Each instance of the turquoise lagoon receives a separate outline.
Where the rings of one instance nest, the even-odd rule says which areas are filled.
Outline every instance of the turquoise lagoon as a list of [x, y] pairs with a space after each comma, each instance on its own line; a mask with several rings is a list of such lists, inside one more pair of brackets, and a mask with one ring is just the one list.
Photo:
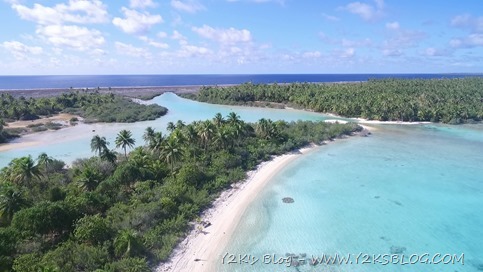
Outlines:
[[89, 157], [94, 155], [90, 149], [90, 141], [93, 136], [97, 134], [105, 137], [111, 143], [110, 147], [115, 148], [114, 142], [116, 135], [120, 130], [125, 129], [131, 130], [136, 140], [136, 144], [139, 145], [144, 143], [142, 136], [146, 128], [150, 126], [159, 131], [166, 132], [166, 127], [168, 122], [176, 122], [180, 120], [187, 123], [197, 120], [204, 120], [213, 118], [215, 114], [219, 112], [226, 116], [230, 112], [234, 111], [241, 116], [244, 121], [255, 122], [262, 118], [269, 118], [273, 120], [313, 120], [338, 119], [324, 115], [296, 110], [266, 109], [206, 104], [184, 99], [172, 93], [166, 93], [148, 102], [166, 106], [169, 110], [168, 114], [156, 120], [124, 124], [114, 123], [116, 124], [100, 123], [87, 125], [83, 124], [55, 131], [47, 131], [25, 136], [13, 142], [27, 142], [34, 141], [42, 144], [25, 148], [17, 149], [4, 152], [0, 152], [0, 167], [6, 166], [12, 159], [17, 157], [31, 155], [35, 157], [44, 152], [53, 157], [64, 161], [70, 164], [75, 158]]
[[[402, 126], [384, 125], [367, 138], [357, 137], [336, 141], [302, 157], [277, 174], [245, 212], [229, 244], [220, 258], [218, 269], [222, 271], [461, 271], [483, 271], [483, 126], [456, 126], [434, 125]], [[308, 264], [297, 267], [287, 267], [286, 263], [277, 265], [264, 256], [275, 256], [279, 261], [288, 253], [305, 256]], [[330, 265], [309, 266], [308, 262], [313, 258], [320, 258], [324, 255], [350, 258], [348, 264]], [[447, 254], [456, 255], [455, 264], [406, 264], [412, 262], [430, 260], [438, 252], [442, 256], [433, 260], [438, 263]], [[236, 254], [236, 260], [248, 253], [260, 260], [254, 265], [226, 264], [235, 257], [230, 254]], [[404, 254], [404, 264], [395, 260], [387, 263], [382, 256], [398, 253], [399, 261]], [[285, 197], [294, 198], [294, 203], [286, 204], [281, 201]], [[452, 259], [447, 255], [442, 262], [448, 262]]]
[[[278, 173], [245, 212], [227, 247], [223, 252], [238, 255], [248, 254], [260, 259], [255, 265], [223, 264], [220, 255], [218, 270], [223, 271], [460, 271], [483, 271], [483, 125], [453, 126], [430, 124], [405, 126], [395, 125], [379, 125], [371, 137], [355, 137], [335, 141], [299, 158]], [[150, 101], [170, 108], [169, 114], [157, 120], [127, 124], [104, 124], [80, 125], [55, 132], [46, 132], [22, 138], [18, 141], [29, 141], [35, 137], [42, 145], [0, 153], [0, 166], [5, 166], [13, 158], [30, 154], [36, 157], [41, 151], [70, 163], [75, 158], [92, 156], [89, 145], [91, 137], [96, 134], [104, 136], [113, 144], [117, 131], [126, 128], [133, 132], [138, 144], [142, 144], [142, 135], [147, 125], [164, 132], [167, 122], [181, 120], [187, 122], [212, 118], [217, 111], [225, 115], [234, 110], [246, 121], [256, 121], [261, 118], [292, 120], [314, 120], [335, 119], [328, 116], [310, 112], [214, 105], [185, 100], [171, 93], [167, 93]], [[263, 255], [273, 254], [277, 257], [285, 257], [286, 253], [306, 254], [306, 258], [337, 254], [346, 257], [350, 254], [353, 264], [288, 267], [284, 264], [263, 264]], [[377, 255], [399, 253], [406, 256], [428, 253], [429, 258], [438, 253], [464, 256], [464, 266], [460, 261], [455, 264], [391, 264], [383, 265]], [[282, 197], [292, 197], [295, 203], [287, 204], [282, 202]], [[377, 264], [356, 264], [356, 257], [362, 253], [358, 260]]]

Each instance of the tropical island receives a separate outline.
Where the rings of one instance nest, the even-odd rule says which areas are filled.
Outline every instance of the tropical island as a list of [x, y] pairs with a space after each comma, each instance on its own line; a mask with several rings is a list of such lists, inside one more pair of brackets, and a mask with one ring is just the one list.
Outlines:
[[218, 104], [227, 104], [253, 106], [288, 107], [299, 108], [324, 113], [332, 113], [340, 116], [383, 121], [403, 121], [412, 122], [425, 121], [455, 124], [477, 122], [483, 120], [483, 77], [466, 77], [468, 78], [445, 79], [377, 79], [354, 83], [302, 83], [280, 84], [255, 84], [249, 83], [233, 86], [205, 86], [197, 93], [185, 94], [181, 96], [199, 101]]
[[[332, 140], [361, 132], [363, 128], [355, 123], [333, 123], [304, 121], [290, 122], [261, 119], [255, 123], [246, 123], [233, 111], [227, 117], [217, 113], [212, 119], [185, 124], [181, 121], [168, 123], [166, 135], [150, 127], [145, 129], [142, 143], [136, 142], [129, 130], [121, 130], [112, 144], [101, 135], [92, 136], [89, 147], [96, 156], [77, 160], [68, 166], [62, 161], [43, 153], [36, 157], [26, 156], [14, 159], [0, 173], [0, 270], [27, 271], [38, 270], [71, 271], [151, 271], [161, 262], [167, 261], [180, 241], [192, 231], [201, 232], [211, 224], [200, 217], [224, 191], [238, 187], [238, 182], [245, 180], [248, 171], [254, 170], [262, 163], [312, 144], [319, 145]], [[454, 123], [480, 121], [482, 117], [481, 78], [444, 80], [372, 80], [368, 82], [339, 84], [245, 84], [236, 86], [202, 87], [199, 92], [183, 95], [203, 102], [257, 106], [286, 106], [380, 120], [420, 121], [427, 120]], [[58, 96], [27, 99], [2, 95], [2, 102], [6, 107], [2, 114], [4, 120], [33, 119], [62, 112], [81, 116], [91, 121], [114, 122], [132, 122], [149, 119], [164, 114], [160, 107], [145, 106], [114, 94], [72, 92]], [[413, 105], [411, 113], [402, 114], [403, 105]], [[422, 112], [429, 112], [425, 118], [419, 118]], [[382, 103], [387, 110], [381, 112]], [[449, 109], [442, 110], [445, 106], [452, 105]], [[330, 109], [323, 105], [334, 105]], [[123, 152], [116, 152], [114, 146]]]
[[342, 124], [303, 121], [289, 122], [262, 119], [255, 123], [246, 123], [234, 111], [225, 117], [218, 113], [213, 119], [186, 124], [180, 121], [168, 124], [169, 136], [148, 127], [144, 135], [145, 144], [137, 147], [130, 131], [122, 130], [117, 136], [114, 144], [124, 150], [122, 154], [114, 152], [104, 137], [97, 135], [92, 138], [90, 149], [98, 155], [87, 159], [76, 160], [71, 167], [66, 168], [64, 163], [43, 153], [37, 159], [30, 156], [15, 159], [0, 172], [0, 256], [1, 270], [28, 271], [36, 270], [69, 271], [149, 271], [161, 261], [166, 261], [175, 246], [192, 226], [190, 222], [196, 221], [202, 211], [206, 209], [219, 194], [236, 182], [245, 179], [247, 171], [253, 169], [261, 162], [305, 146], [311, 143], [321, 143], [358, 132], [363, 128], [354, 123]]
[[[63, 113], [70, 117], [66, 120], [75, 125], [81, 117], [85, 123], [102, 122], [114, 122], [123, 123], [149, 120], [153, 120], [166, 114], [168, 109], [157, 104], [147, 105], [138, 103], [127, 97], [114, 94], [115, 93], [104, 93], [74, 90], [67, 92], [62, 92], [59, 96], [32, 98], [34, 97], [27, 98], [23, 96], [15, 97], [12, 94], [4, 92], [0, 94], [0, 143], [5, 142], [22, 134], [47, 130], [49, 129], [54, 130], [59, 129], [63, 126], [57, 122], [53, 122], [48, 119], [50, 117]], [[33, 121], [23, 126], [12, 128], [8, 128], [8, 122], [13, 122], [16, 121]]]

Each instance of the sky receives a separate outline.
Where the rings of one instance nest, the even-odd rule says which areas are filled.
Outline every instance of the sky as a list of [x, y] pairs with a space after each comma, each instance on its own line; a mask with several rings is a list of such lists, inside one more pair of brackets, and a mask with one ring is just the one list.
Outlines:
[[0, 75], [151, 74], [241, 74], [318, 73], [483, 73], [483, 2], [479, 0], [363, 0], [357, 1], [299, 0], [51, 0], [0, 0]]

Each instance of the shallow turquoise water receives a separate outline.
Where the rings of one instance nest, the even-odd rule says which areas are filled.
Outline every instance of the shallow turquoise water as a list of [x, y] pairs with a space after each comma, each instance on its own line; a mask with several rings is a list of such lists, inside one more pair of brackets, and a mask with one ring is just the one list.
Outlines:
[[[0, 152], [0, 168], [6, 165], [14, 158], [31, 154], [34, 158], [44, 151], [53, 157], [63, 160], [67, 163], [71, 163], [76, 158], [94, 156], [90, 149], [90, 141], [93, 136], [97, 134], [106, 137], [111, 144], [110, 147], [114, 149], [114, 140], [118, 132], [123, 129], [131, 130], [138, 146], [144, 143], [142, 138], [145, 128], [150, 126], [159, 131], [166, 132], [166, 126], [168, 122], [174, 122], [181, 120], [186, 123], [189, 123], [196, 120], [204, 120], [213, 118], [215, 114], [219, 112], [226, 116], [229, 112], [234, 111], [238, 113], [243, 120], [253, 122], [257, 121], [261, 118], [269, 118], [275, 120], [283, 119], [288, 121], [301, 119], [306, 120], [313, 120], [336, 119], [325, 115], [297, 110], [290, 110], [251, 108], [232, 106], [215, 105], [197, 102], [181, 98], [172, 93], [166, 93], [150, 101], [168, 107], [169, 111], [167, 115], [153, 121], [138, 122], [130, 124], [99, 124], [83, 125], [83, 124], [53, 132], [43, 132], [30, 135], [20, 138], [15, 142], [33, 141], [40, 141], [42, 145], [2, 152]], [[123, 152], [119, 148], [118, 152]]]
[[[250, 254], [261, 259], [256, 265], [223, 264], [220, 256], [219, 270], [224, 271], [481, 271], [483, 267], [483, 126], [448, 126], [426, 125], [422, 126], [387, 126], [367, 138], [358, 137], [339, 141], [320, 147], [317, 151], [302, 157], [278, 174], [251, 205], [244, 215], [229, 245], [224, 252], [232, 254]], [[393, 264], [381, 265], [382, 259], [369, 259], [373, 264], [361, 264], [367, 255], [361, 255], [358, 265], [355, 258], [360, 254], [391, 254], [391, 247], [393, 253], [400, 249], [408, 262], [409, 255], [429, 253], [429, 261], [435, 253], [464, 255], [464, 266], [459, 261], [454, 264]], [[321, 266], [303, 265], [297, 268], [263, 263], [263, 256], [271, 253], [284, 258], [286, 253], [307, 254], [307, 257], [340, 254], [346, 257], [351, 254], [352, 264]], [[292, 204], [282, 203], [282, 197], [291, 197], [296, 201]], [[232, 257], [227, 255], [224, 262]]]
[[[310, 266], [306, 265], [296, 268], [283, 265], [263, 264], [261, 259], [256, 265], [222, 265], [219, 259], [219, 271], [307, 271], [483, 271], [483, 125], [450, 126], [432, 124], [417, 126], [384, 125], [369, 138], [357, 137], [336, 141], [300, 158], [277, 175], [246, 211], [226, 251], [233, 254], [250, 254], [260, 259], [265, 254], [275, 254], [282, 258], [287, 253], [306, 253], [307, 257], [338, 253], [343, 255], [352, 254], [353, 265]], [[213, 117], [215, 113], [220, 112], [225, 115], [234, 110], [246, 121], [256, 121], [261, 118], [293, 120], [312, 120], [335, 119], [320, 114], [291, 110], [248, 108], [205, 104], [183, 99], [171, 94], [166, 94], [152, 100], [169, 108], [169, 114], [157, 120], [132, 124], [104, 124], [82, 125], [54, 132], [41, 133], [19, 139], [24, 142], [34, 138], [44, 144], [40, 147], [33, 147], [0, 153], [0, 167], [6, 165], [13, 158], [30, 154], [37, 156], [41, 151], [69, 163], [75, 158], [92, 156], [89, 143], [93, 135], [98, 134], [106, 137], [112, 144], [117, 132], [122, 129], [132, 130], [138, 144], [142, 144], [142, 135], [147, 125], [164, 132], [167, 122], [202, 120]], [[442, 265], [355, 264], [357, 254], [389, 254], [394, 252], [398, 249], [405, 255], [428, 253], [455, 254], [459, 256], [464, 252], [464, 264]], [[292, 197], [296, 201], [292, 204], [285, 204], [280, 200], [284, 197]], [[368, 261], [365, 255], [359, 261]]]

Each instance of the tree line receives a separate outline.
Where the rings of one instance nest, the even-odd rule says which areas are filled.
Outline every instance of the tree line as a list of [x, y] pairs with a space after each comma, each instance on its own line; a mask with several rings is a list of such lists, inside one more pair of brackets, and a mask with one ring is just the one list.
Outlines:
[[308, 83], [276, 84], [256, 84], [248, 83], [240, 85], [223, 87], [213, 86], [202, 87], [198, 94], [187, 94], [185, 97], [204, 102], [224, 104], [259, 105], [263, 102], [270, 102], [281, 103], [294, 107], [335, 114], [347, 117], [357, 117], [371, 120], [390, 121], [427, 121], [457, 124], [461, 123], [479, 121], [483, 120], [483, 77], [468, 77], [453, 79], [379, 79], [356, 83], [346, 83], [316, 84]]
[[[37, 159], [30, 156], [15, 159], [0, 171], [0, 271], [149, 271], [160, 262], [166, 260], [175, 246], [190, 229], [190, 222], [194, 222], [222, 190], [245, 178], [246, 171], [253, 169], [261, 162], [278, 155], [311, 143], [318, 143], [362, 130], [355, 124], [333, 124], [307, 121], [289, 122], [262, 119], [255, 123], [246, 123], [234, 112], [225, 117], [217, 113], [213, 119], [186, 124], [181, 121], [169, 123], [167, 135], [148, 126], [143, 136], [144, 144], [138, 146], [130, 131], [120, 130], [113, 144], [98, 134], [92, 138], [90, 147], [95, 156], [74, 161], [71, 167], [65, 167], [64, 163], [43, 153]], [[123, 150], [117, 153], [115, 148]]]

